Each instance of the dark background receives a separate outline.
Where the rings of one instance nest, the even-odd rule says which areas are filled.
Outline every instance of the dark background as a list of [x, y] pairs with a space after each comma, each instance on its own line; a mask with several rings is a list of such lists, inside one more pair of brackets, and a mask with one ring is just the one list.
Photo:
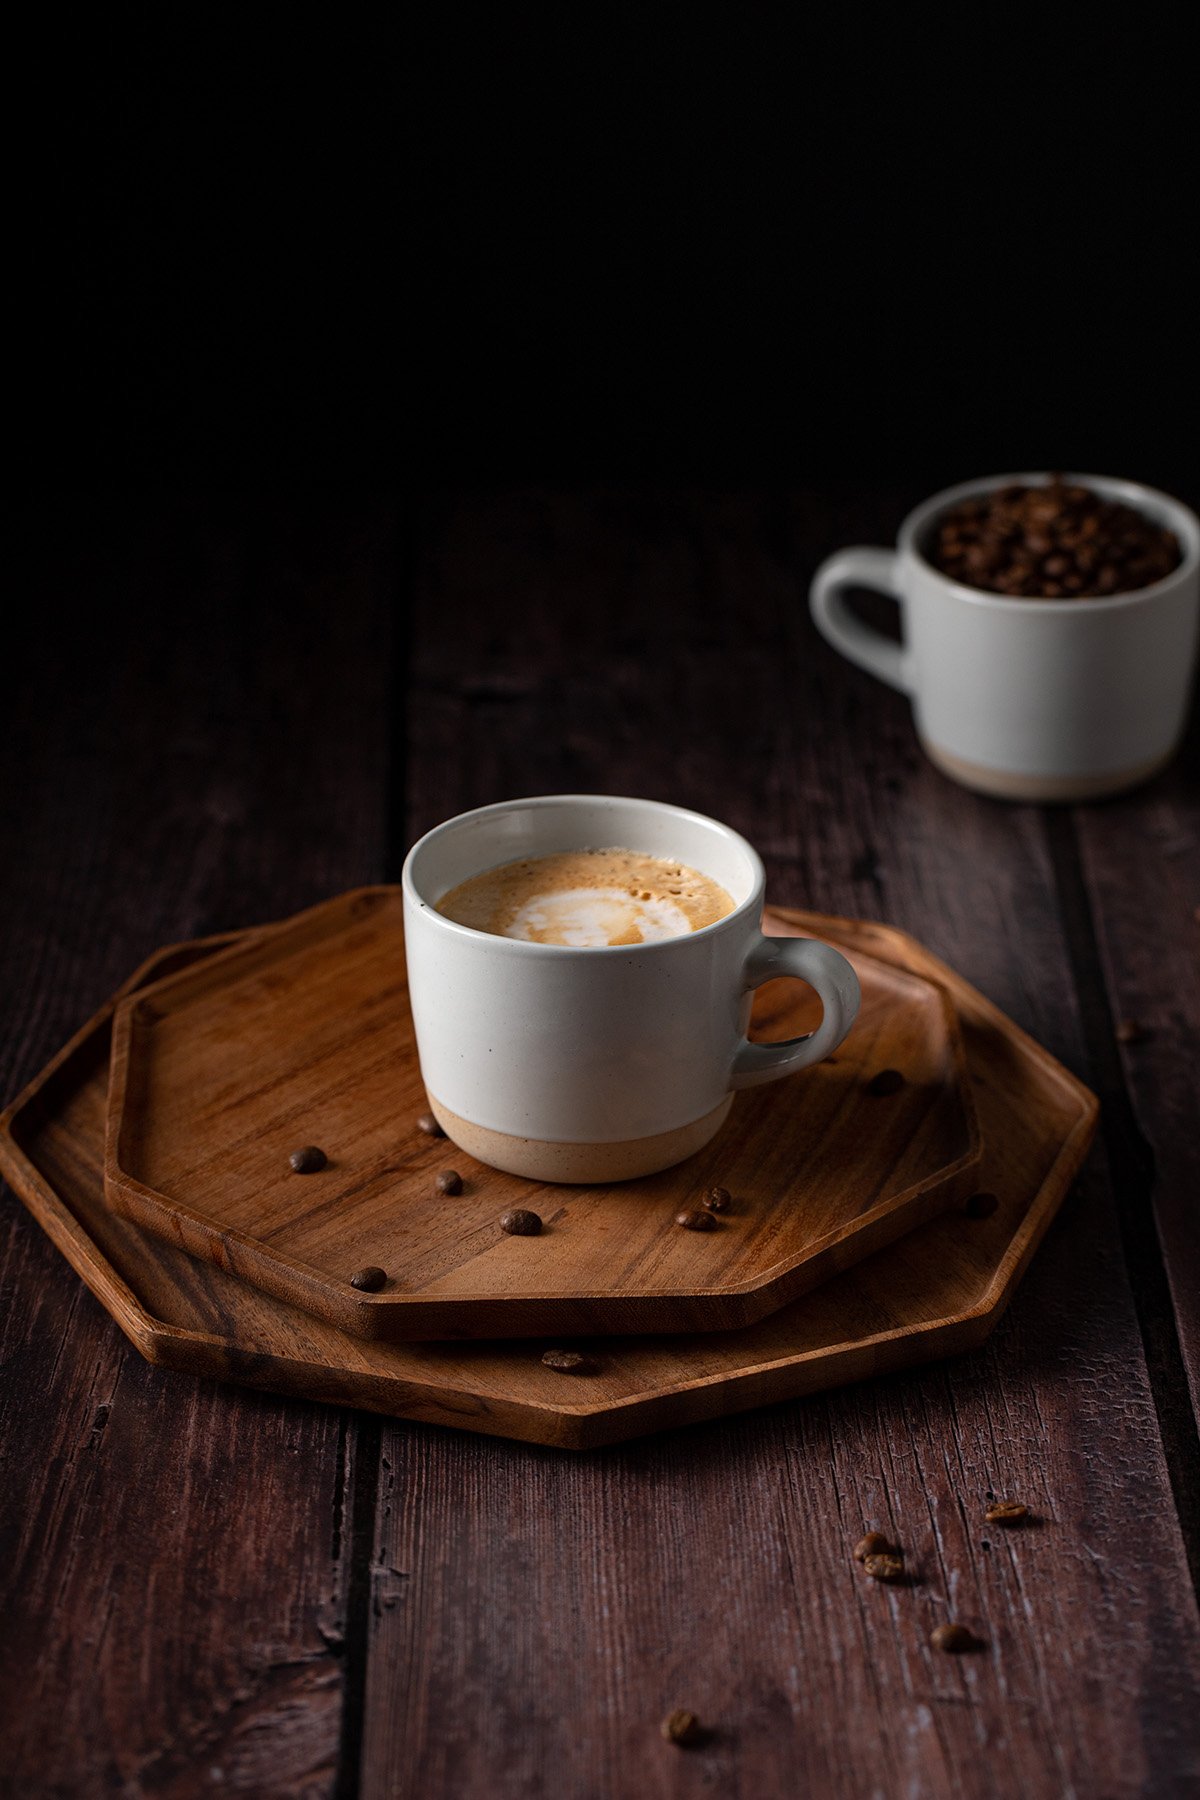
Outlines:
[[663, 5], [402, 9], [363, 18], [276, 8], [93, 19], [29, 60], [34, 119], [18, 186], [29, 204], [29, 250], [17, 278], [29, 302], [30, 472], [88, 490], [120, 482], [284, 488], [320, 484], [431, 487], [538, 480], [798, 482], [901, 476], [915, 491], [985, 472], [1061, 464], [1187, 489], [1195, 463], [1195, 210], [1182, 176], [1195, 97], [1179, 9], [1143, 7], [1114, 24], [1075, 9], [838, 10], [832, 21], [786, 7], [693, 8]]

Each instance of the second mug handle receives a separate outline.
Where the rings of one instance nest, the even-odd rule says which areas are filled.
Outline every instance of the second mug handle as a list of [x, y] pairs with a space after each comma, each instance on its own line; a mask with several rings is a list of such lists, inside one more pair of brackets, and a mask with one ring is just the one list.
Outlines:
[[846, 605], [845, 589], [856, 586], [876, 589], [903, 604], [896, 577], [897, 554], [893, 551], [871, 547], [852, 547], [841, 551], [826, 560], [817, 570], [810, 587], [810, 611], [820, 633], [833, 647], [857, 665], [901, 692], [911, 691], [906, 649], [859, 620]]
[[842, 1042], [855, 1020], [861, 1000], [860, 984], [851, 963], [832, 947], [811, 938], [762, 938], [750, 955], [745, 970], [746, 988], [752, 990], [777, 977], [792, 977], [804, 981], [816, 991], [824, 1009], [821, 1023], [813, 1033], [776, 1043], [753, 1043], [745, 1039], [735, 1056], [730, 1084], [734, 1090], [760, 1085], [823, 1060]]

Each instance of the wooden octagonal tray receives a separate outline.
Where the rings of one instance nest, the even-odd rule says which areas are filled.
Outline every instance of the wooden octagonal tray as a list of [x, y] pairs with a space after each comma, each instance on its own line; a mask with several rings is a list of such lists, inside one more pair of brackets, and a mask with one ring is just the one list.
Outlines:
[[[711, 1336], [624, 1340], [603, 1345], [599, 1372], [581, 1379], [542, 1366], [539, 1343], [366, 1344], [266, 1296], [114, 1215], [103, 1201], [103, 1154], [112, 1016], [119, 994], [57, 1055], [0, 1120], [0, 1168], [48, 1235], [140, 1352], [151, 1362], [195, 1376], [231, 1380], [257, 1388], [560, 1447], [591, 1448], [661, 1428], [727, 1415], [972, 1348], [984, 1340], [1001, 1314], [1085, 1155], [1095, 1129], [1097, 1105], [1092, 1093], [967, 984], [908, 937], [889, 928], [805, 914], [785, 914], [776, 922], [935, 976], [947, 986], [959, 1013], [986, 1146], [979, 1179], [997, 1204], [947, 1213], [748, 1331]], [[130, 979], [122, 995], [217, 951], [229, 940], [217, 939], [163, 950]]]
[[[797, 1077], [739, 1095], [731, 1119], [709, 1147], [664, 1174], [606, 1187], [555, 1187], [500, 1173], [423, 1134], [415, 1123], [426, 1106], [407, 999], [399, 889], [377, 888], [348, 893], [163, 980], [119, 1006], [114, 1026], [105, 1187], [113, 1210], [269, 1294], [369, 1340], [730, 1330], [755, 1322], [969, 1193], [981, 1153], [957, 1020], [946, 991], [923, 973], [853, 951], [864, 994], [859, 1020], [834, 1058]], [[760, 997], [757, 1014], [767, 1035], [785, 1038], [813, 1028], [816, 1001], [801, 983], [777, 982]], [[696, 1207], [713, 1184], [728, 1188], [735, 1203], [710, 1232], [680, 1230], [675, 1214]], [[514, 1205], [536, 1209], [546, 1226], [537, 1237], [507, 1236], [498, 1221]], [[330, 1161], [318, 1174], [294, 1174], [288, 1152], [309, 1142], [323, 1147]], [[387, 1272], [382, 1292], [359, 1292], [349, 1277], [366, 1264]], [[464, 1178], [460, 1193], [439, 1193], [435, 1177], [452, 1166]]]

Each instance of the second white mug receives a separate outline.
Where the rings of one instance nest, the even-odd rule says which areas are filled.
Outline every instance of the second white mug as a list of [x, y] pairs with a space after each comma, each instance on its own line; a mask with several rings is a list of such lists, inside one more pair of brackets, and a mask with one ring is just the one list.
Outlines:
[[[846, 657], [911, 698], [920, 743], [936, 766], [966, 786], [997, 797], [1027, 801], [1080, 801], [1118, 792], [1148, 778], [1170, 761], [1184, 729], [1195, 664], [1200, 613], [1200, 522], [1182, 503], [1138, 483], [1079, 475], [1065, 478], [1132, 508], [1175, 533], [1183, 557], [1174, 573], [1145, 589], [1090, 599], [1017, 599], [964, 586], [935, 569], [924, 551], [938, 516], [955, 504], [1014, 484], [1044, 485], [1047, 474], [992, 477], [945, 490], [915, 509], [900, 527], [896, 550], [856, 546], [833, 555], [815, 572], [810, 593], [812, 616], [826, 639]], [[845, 590], [856, 586], [880, 590], [900, 602], [904, 642], [898, 645], [859, 620], [846, 605]]]

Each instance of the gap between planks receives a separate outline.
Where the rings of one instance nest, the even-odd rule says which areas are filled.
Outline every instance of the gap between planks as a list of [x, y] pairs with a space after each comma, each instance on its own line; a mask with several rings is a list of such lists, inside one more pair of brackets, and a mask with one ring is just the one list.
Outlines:
[[1154, 1217], [1155, 1151], [1141, 1130], [1118, 1047], [1115, 1024], [1073, 812], [1046, 808], [1041, 815], [1079, 1010], [1089, 1083], [1101, 1100], [1099, 1130], [1110, 1169], [1121, 1243], [1142, 1342], [1163, 1452], [1193, 1583], [1200, 1593], [1200, 1437], [1192, 1408], [1170, 1287]]
[[[357, 1800], [361, 1789], [375, 1547], [375, 1521], [378, 1509], [382, 1451], [382, 1421], [378, 1415], [358, 1411], [348, 1414], [345, 1475], [348, 1503], [343, 1520], [347, 1557], [346, 1608], [342, 1706], [337, 1761], [331, 1800]], [[385, 844], [383, 882], [398, 884], [407, 850], [409, 806], [407, 740], [408, 721], [409, 625], [417, 564], [416, 531], [403, 531], [391, 601], [390, 660], [387, 689], [388, 719], [385, 797]]]

